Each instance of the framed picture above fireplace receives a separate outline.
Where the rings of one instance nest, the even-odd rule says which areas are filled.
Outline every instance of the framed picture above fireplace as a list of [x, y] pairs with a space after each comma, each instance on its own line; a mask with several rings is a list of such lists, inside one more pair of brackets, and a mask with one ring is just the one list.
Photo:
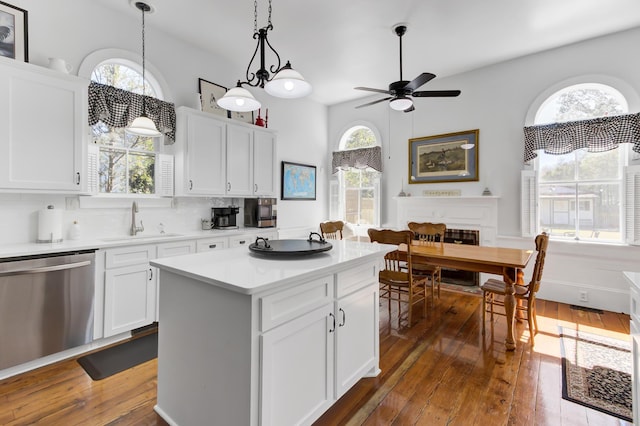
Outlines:
[[409, 161], [408, 180], [409, 184], [426, 183], [474, 181], [479, 181], [478, 151], [479, 129], [409, 139]]

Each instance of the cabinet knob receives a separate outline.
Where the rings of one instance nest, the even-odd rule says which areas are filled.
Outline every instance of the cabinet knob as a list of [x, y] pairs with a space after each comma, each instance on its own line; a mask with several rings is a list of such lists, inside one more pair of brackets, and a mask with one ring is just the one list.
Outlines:
[[244, 245], [246, 242], [246, 240], [242, 240], [238, 242], [239, 244]]
[[210, 243], [209, 248], [212, 249], [216, 248], [217, 244], [211, 244]]

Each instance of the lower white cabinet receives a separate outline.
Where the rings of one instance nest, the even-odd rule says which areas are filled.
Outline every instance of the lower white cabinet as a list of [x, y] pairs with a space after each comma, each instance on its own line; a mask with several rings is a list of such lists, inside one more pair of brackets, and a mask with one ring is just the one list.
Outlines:
[[156, 258], [156, 245], [143, 245], [110, 249], [105, 251], [105, 282], [104, 305], [104, 338], [150, 324], [156, 319], [156, 294], [157, 288], [155, 271], [149, 264], [149, 260]]
[[633, 419], [633, 424], [638, 425], [640, 424], [640, 357], [640, 272], [623, 272], [630, 285], [630, 331], [632, 347], [632, 397]]
[[201, 252], [213, 250], [218, 250], [227, 248], [228, 244], [228, 238], [224, 237], [216, 237], [214, 238], [210, 238], [198, 240], [196, 243], [196, 251]]
[[[331, 281], [335, 280], [335, 288], [325, 292], [324, 281], [320, 280], [289, 290], [290, 294], [267, 296], [261, 300], [261, 324], [279, 323], [276, 319], [291, 319], [264, 333], [261, 337], [261, 425], [287, 425], [310, 424], [359, 380], [364, 376], [377, 374], [379, 356], [377, 267], [372, 263], [357, 268], [346, 275], [339, 273], [329, 277]], [[314, 308], [297, 317], [300, 305]], [[344, 294], [345, 287], [356, 291], [337, 298], [331, 296]], [[314, 307], [325, 300], [328, 294], [332, 303]]]

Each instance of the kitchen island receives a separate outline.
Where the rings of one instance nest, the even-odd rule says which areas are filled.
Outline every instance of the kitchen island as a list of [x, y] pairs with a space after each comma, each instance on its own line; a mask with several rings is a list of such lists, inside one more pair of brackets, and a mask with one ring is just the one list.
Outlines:
[[361, 242], [333, 241], [331, 251], [300, 257], [270, 258], [250, 253], [247, 247], [153, 260], [150, 264], [160, 269], [159, 315], [158, 384], [156, 412], [171, 425], [287, 425], [312, 423], [362, 377], [374, 377], [379, 373], [378, 292], [378, 271], [384, 254], [396, 247]]

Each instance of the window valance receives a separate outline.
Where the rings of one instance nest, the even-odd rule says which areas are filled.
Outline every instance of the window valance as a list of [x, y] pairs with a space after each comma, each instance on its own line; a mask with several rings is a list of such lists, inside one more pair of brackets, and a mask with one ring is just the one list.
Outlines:
[[640, 153], [640, 113], [634, 114], [606, 117], [577, 121], [524, 127], [525, 143], [524, 161], [528, 162], [538, 156], [534, 151], [541, 150], [548, 154], [560, 155], [569, 153], [577, 149], [585, 149], [590, 152], [602, 152], [616, 148], [623, 143], [632, 143], [634, 151]]
[[337, 173], [340, 169], [357, 168], [362, 169], [369, 167], [382, 173], [382, 164], [381, 149], [380, 145], [375, 147], [354, 149], [353, 150], [337, 151], [333, 152], [332, 164], [333, 174]]
[[142, 114], [143, 108], [143, 98], [145, 103], [145, 110], [147, 115], [156, 125], [159, 131], [166, 136], [164, 144], [173, 144], [175, 140], [176, 120], [176, 114], [174, 104], [151, 97], [138, 94], [107, 85], [91, 82], [89, 86], [89, 125], [93, 125], [100, 121], [112, 127], [121, 128], [127, 127], [133, 120]]

